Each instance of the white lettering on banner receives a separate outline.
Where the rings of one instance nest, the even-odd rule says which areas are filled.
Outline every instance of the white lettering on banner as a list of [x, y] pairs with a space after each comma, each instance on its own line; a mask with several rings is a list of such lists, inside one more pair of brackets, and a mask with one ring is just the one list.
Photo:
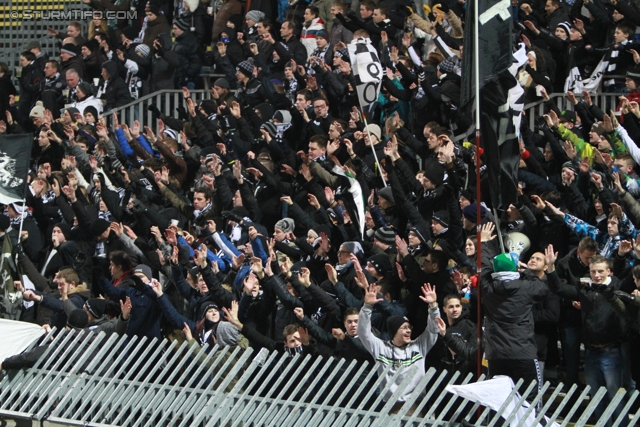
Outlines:
[[501, 20], [508, 20], [511, 16], [509, 9], [511, 3], [510, 0], [503, 0], [498, 3], [494, 5], [479, 16], [479, 21], [481, 25], [485, 24], [489, 21], [496, 16], [500, 16]]
[[586, 91], [590, 93], [595, 93], [598, 89], [609, 62], [607, 55], [605, 55], [593, 71], [590, 76], [583, 78], [578, 67], [573, 67], [570, 72], [565, 82], [564, 91], [565, 93], [569, 91], [578, 92]]
[[12, 158], [5, 153], [0, 152], [0, 186], [5, 187], [13, 188], [22, 184], [25, 181], [21, 178], [14, 176], [16, 172], [15, 170], [16, 164], [16, 160]]

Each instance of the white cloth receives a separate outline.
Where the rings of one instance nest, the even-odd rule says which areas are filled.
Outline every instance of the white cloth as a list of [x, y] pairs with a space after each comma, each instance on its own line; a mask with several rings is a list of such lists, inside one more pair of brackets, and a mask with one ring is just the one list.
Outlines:
[[19, 354], [23, 351], [36, 340], [45, 333], [44, 329], [37, 325], [25, 322], [2, 319], [0, 319], [0, 334], [3, 343], [0, 347], [0, 362], [11, 356]]
[[[465, 385], [447, 385], [446, 390], [451, 393], [497, 411], [500, 409], [509, 396], [515, 386], [513, 380], [506, 376], [496, 376], [493, 379]], [[516, 393], [501, 415], [506, 420], [512, 413], [517, 410], [517, 412], [510, 422], [510, 427], [516, 427], [524, 416], [529, 406], [528, 402], [523, 402], [519, 409], [517, 406], [520, 396]], [[534, 427], [534, 421], [536, 417], [535, 410], [529, 414], [524, 425], [530, 427]], [[558, 423], [544, 423], [548, 427], [558, 427]], [[535, 427], [543, 427], [538, 422]]]

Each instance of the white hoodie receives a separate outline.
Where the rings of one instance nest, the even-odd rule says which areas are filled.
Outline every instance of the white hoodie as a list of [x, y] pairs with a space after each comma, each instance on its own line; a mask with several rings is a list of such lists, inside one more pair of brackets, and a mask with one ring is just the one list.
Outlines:
[[381, 383], [381, 389], [387, 387], [388, 383], [400, 369], [403, 369], [382, 399], [388, 401], [405, 378], [410, 375], [412, 379], [397, 401], [404, 402], [411, 398], [411, 394], [426, 373], [425, 364], [425, 356], [436, 343], [438, 336], [438, 328], [434, 318], [440, 317], [439, 307], [429, 308], [429, 318], [427, 328], [417, 339], [402, 347], [398, 347], [390, 341], [384, 341], [374, 336], [371, 330], [371, 318], [372, 306], [365, 303], [360, 312], [357, 333], [362, 343], [369, 353], [374, 357], [378, 374], [381, 375], [390, 364], [392, 366]]

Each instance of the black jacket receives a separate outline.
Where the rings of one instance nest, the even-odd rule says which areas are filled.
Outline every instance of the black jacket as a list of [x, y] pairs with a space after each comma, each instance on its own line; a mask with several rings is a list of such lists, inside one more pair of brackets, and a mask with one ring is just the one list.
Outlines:
[[162, 50], [158, 52], [152, 48], [151, 72], [150, 85], [150, 91], [153, 92], [164, 89], [175, 89], [174, 76], [179, 65], [179, 59], [178, 55], [170, 50], [172, 45], [171, 36], [167, 33], [163, 33], [158, 36], [162, 45]]
[[64, 100], [62, 97], [62, 90], [67, 87], [64, 75], [59, 73], [52, 79], [44, 78], [41, 82], [41, 94], [40, 98], [43, 102], [44, 108], [50, 110], [54, 118], [60, 118], [60, 111], [64, 106]]
[[20, 91], [20, 95], [19, 110], [22, 117], [28, 117], [31, 109], [35, 104], [39, 97], [39, 90], [41, 81], [44, 77], [41, 71], [36, 66], [34, 62], [24, 67], [22, 71], [22, 75], [19, 79]]
[[102, 97], [102, 99], [106, 101], [105, 107], [105, 111], [117, 107], [125, 105], [132, 101], [129, 89], [123, 79], [117, 74], [117, 64], [113, 61], [108, 61], [103, 64], [103, 66], [108, 72], [110, 76], [109, 80], [108, 80], [106, 89]]
[[555, 331], [558, 325], [558, 321], [560, 317], [560, 298], [552, 293], [548, 293], [544, 300], [534, 305], [533, 309], [535, 337], [538, 349], [538, 360], [545, 361], [547, 357], [547, 350], [549, 338], [556, 336]]
[[274, 49], [278, 54], [280, 58], [279, 63], [285, 64], [292, 59], [298, 64], [305, 64], [307, 60], [307, 53], [306, 49], [297, 36], [293, 36], [287, 41], [277, 42], [273, 45]]
[[485, 242], [482, 246], [482, 260], [481, 289], [484, 306], [485, 320], [486, 356], [487, 360], [518, 359], [537, 359], [537, 349], [534, 334], [534, 324], [533, 307], [535, 303], [544, 299], [550, 290], [543, 280], [526, 271], [517, 280], [499, 280], [492, 277], [493, 269], [488, 246]]
[[[589, 277], [589, 266], [582, 263], [577, 254], [577, 248], [574, 248], [564, 257], [557, 262], [556, 270], [558, 277], [567, 285], [579, 290], [580, 284], [580, 278], [585, 277]], [[561, 304], [561, 309], [560, 324], [566, 326], [572, 326], [576, 327], [581, 325], [582, 321], [582, 316], [581, 311], [573, 307], [571, 299], [562, 299]]]
[[[579, 288], [562, 283], [556, 271], [547, 274], [549, 289], [559, 296], [581, 302], [581, 307], [583, 334], [584, 343], [587, 348], [592, 345], [599, 346], [610, 344], [619, 345], [626, 337], [626, 322], [623, 316], [614, 311], [604, 294], [591, 284], [584, 285]], [[615, 290], [620, 290], [620, 281], [613, 276], [610, 285]]]
[[177, 69], [176, 79], [180, 85], [188, 80], [192, 80], [198, 77], [202, 62], [198, 54], [198, 44], [196, 38], [192, 33], [187, 31], [175, 38], [175, 42], [171, 48], [171, 51], [178, 55], [179, 61], [179, 65]]
[[236, 91], [236, 97], [238, 101], [242, 107], [246, 107], [255, 108], [259, 104], [263, 103], [266, 98], [264, 90], [262, 84], [259, 80], [251, 77], [244, 88], [240, 83], [237, 93]]
[[444, 337], [440, 337], [439, 341], [442, 345], [439, 350], [440, 362], [440, 367], [449, 371], [455, 370], [461, 372], [463, 376], [469, 373], [475, 374], [477, 350], [477, 329], [475, 324], [469, 318], [469, 311], [464, 307], [461, 316], [455, 321], [453, 325], [447, 327], [446, 333]]
[[9, 96], [17, 93], [16, 89], [11, 80], [11, 76], [8, 74], [3, 75], [5, 76], [0, 77], [0, 119], [6, 122], [5, 111], [10, 110], [9, 100]]

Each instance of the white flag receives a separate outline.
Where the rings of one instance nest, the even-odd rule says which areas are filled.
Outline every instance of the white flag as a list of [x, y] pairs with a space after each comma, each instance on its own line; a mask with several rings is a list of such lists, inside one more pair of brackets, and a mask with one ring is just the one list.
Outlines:
[[370, 39], [366, 38], [359, 38], [353, 40], [348, 46], [352, 70], [354, 76], [356, 80], [356, 87], [361, 107], [367, 106], [377, 100], [383, 75], [383, 69], [377, 51], [372, 45]]
[[571, 91], [575, 93], [581, 93], [582, 91], [586, 91], [592, 94], [597, 92], [598, 90], [604, 74], [609, 63], [609, 55], [604, 55], [590, 76], [583, 78], [577, 66], [574, 66], [570, 71], [569, 75], [565, 81], [564, 92]]

